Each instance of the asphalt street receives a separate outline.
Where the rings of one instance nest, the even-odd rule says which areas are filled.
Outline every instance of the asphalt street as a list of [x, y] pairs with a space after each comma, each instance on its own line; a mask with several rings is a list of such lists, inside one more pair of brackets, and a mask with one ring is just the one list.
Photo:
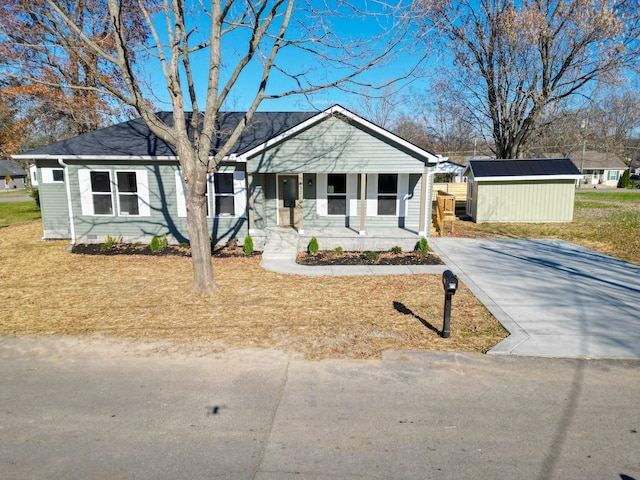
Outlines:
[[380, 360], [339, 360], [309, 361], [270, 350], [248, 350], [219, 353], [192, 346], [186, 352], [161, 344], [141, 344], [101, 339], [0, 338], [0, 478], [5, 479], [302, 479], [514, 479], [640, 479], [640, 362], [636, 360], [586, 360], [448, 353], [389, 352]]

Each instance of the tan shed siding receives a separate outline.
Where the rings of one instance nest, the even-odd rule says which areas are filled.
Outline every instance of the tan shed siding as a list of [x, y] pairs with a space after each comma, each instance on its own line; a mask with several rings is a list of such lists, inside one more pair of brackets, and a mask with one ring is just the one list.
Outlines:
[[411, 152], [402, 150], [372, 132], [365, 131], [358, 127], [336, 118], [330, 118], [297, 134], [249, 159], [247, 163], [248, 172], [272, 173], [421, 173], [426, 165]]
[[477, 182], [477, 192], [474, 199], [474, 218], [476, 222], [562, 222], [573, 221], [573, 203], [575, 191], [574, 181], [570, 180], [552, 181]]

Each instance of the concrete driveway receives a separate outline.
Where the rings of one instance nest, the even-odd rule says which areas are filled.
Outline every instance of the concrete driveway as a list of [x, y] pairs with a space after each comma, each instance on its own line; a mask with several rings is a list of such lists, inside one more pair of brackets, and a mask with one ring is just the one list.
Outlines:
[[[489, 352], [543, 356], [619, 358], [640, 358], [640, 267], [561, 240], [481, 239], [438, 238], [429, 240], [431, 245], [447, 264], [512, 334]], [[452, 329], [455, 328], [455, 296], [452, 314]]]

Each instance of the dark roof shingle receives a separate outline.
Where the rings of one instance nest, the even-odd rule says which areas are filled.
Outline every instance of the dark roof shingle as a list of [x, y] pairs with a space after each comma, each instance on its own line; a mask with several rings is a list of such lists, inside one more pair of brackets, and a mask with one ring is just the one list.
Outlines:
[[557, 159], [534, 159], [512, 160], [470, 160], [469, 167], [473, 173], [474, 178], [493, 177], [519, 177], [542, 176], [565, 176], [580, 175], [580, 172], [574, 164], [567, 158], [559, 158]]
[[[142, 119], [138, 118], [74, 137], [21, 154], [20, 157], [48, 155], [74, 156], [164, 157], [177, 155], [173, 147], [152, 133]], [[257, 146], [314, 116], [318, 112], [257, 112], [241, 136], [231, 153], [241, 154]], [[229, 112], [219, 114], [218, 134], [212, 145], [212, 155], [225, 142], [233, 129], [244, 116], [243, 112]], [[156, 115], [170, 126], [173, 122], [173, 114], [169, 112], [161, 112]]]

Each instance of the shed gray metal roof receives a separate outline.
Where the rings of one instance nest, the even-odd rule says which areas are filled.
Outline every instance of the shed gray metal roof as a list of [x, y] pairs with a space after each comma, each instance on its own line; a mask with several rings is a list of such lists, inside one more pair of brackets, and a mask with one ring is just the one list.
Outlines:
[[576, 166], [567, 158], [558, 158], [554, 159], [490, 160], [471, 160], [468, 167], [472, 172], [474, 179], [485, 179], [489, 178], [499, 180], [519, 179], [535, 177], [574, 178], [581, 178], [582, 176]]
[[[173, 147], [152, 133], [142, 119], [138, 118], [74, 137], [15, 156], [17, 158], [40, 158], [44, 156], [77, 157], [174, 157], [178, 154]], [[241, 136], [231, 153], [241, 154], [292, 128], [319, 113], [317, 112], [256, 112], [250, 123]], [[241, 112], [228, 112], [219, 114], [218, 121], [217, 136], [212, 147], [212, 154], [216, 153], [219, 147], [225, 142], [232, 130], [245, 115]], [[169, 125], [173, 123], [173, 112], [161, 112], [156, 114], [160, 119]]]

